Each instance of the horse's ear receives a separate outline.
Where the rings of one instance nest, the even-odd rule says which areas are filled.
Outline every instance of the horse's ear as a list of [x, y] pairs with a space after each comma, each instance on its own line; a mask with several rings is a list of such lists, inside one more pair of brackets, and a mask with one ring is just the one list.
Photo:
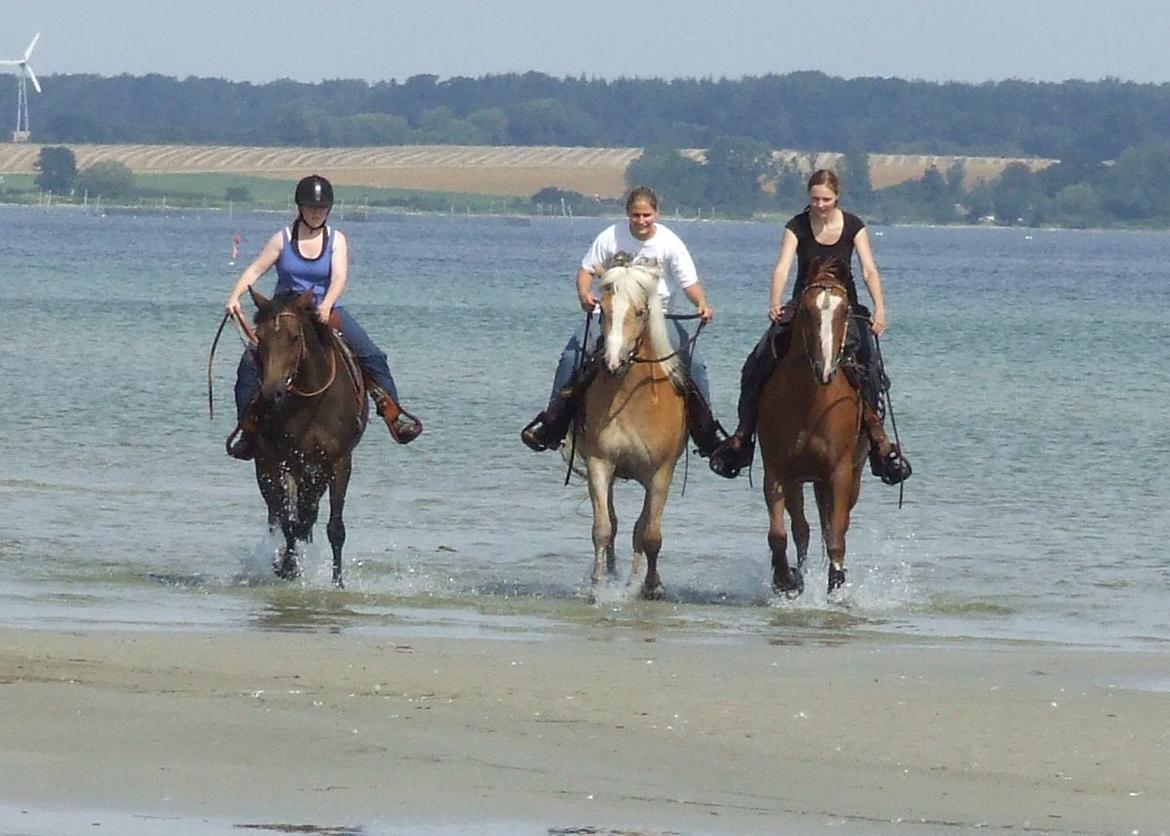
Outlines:
[[314, 303], [313, 288], [308, 288], [297, 296], [295, 302], [295, 306], [301, 310], [310, 310], [315, 307]]
[[253, 286], [249, 285], [248, 290], [254, 304], [258, 310], [260, 310], [268, 306], [270, 300], [255, 290]]

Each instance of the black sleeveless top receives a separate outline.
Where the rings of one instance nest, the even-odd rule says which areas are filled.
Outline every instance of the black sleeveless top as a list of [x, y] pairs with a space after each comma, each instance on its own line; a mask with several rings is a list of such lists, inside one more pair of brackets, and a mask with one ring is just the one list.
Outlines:
[[835, 257], [848, 266], [848, 291], [849, 301], [852, 306], [857, 306], [859, 302], [857, 291], [853, 276], [852, 265], [854, 250], [854, 240], [859, 232], [865, 228], [865, 223], [858, 216], [843, 210], [844, 221], [842, 233], [836, 242], [830, 245], [822, 244], [816, 240], [811, 224], [810, 211], [806, 208], [803, 212], [792, 217], [786, 225], [786, 229], [791, 230], [797, 238], [797, 275], [792, 297], [794, 301], [801, 295], [808, 280], [808, 271], [810, 263], [816, 258], [826, 259]]

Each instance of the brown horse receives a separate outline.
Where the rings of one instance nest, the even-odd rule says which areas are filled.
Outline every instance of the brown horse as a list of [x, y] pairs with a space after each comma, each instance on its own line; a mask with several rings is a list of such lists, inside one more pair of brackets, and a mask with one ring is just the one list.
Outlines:
[[[847, 266], [836, 260], [811, 264], [808, 283], [796, 303], [789, 349], [763, 387], [760, 398], [758, 435], [764, 466], [764, 494], [770, 517], [768, 540], [772, 555], [773, 585], [775, 590], [798, 594], [804, 585], [800, 571], [808, 552], [810, 529], [804, 514], [803, 483], [812, 482], [829, 561], [829, 593], [845, 583], [844, 558], [851, 510], [857, 501], [868, 442], [861, 430], [861, 396], [840, 371], [850, 311], [845, 279]], [[790, 567], [786, 558], [787, 538], [784, 516], [786, 508], [791, 519], [797, 554], [797, 568]]]
[[641, 591], [644, 598], [655, 598], [662, 589], [657, 564], [662, 542], [661, 520], [677, 460], [685, 448], [687, 429], [683, 389], [685, 370], [669, 339], [661, 298], [658, 294], [659, 268], [637, 263], [610, 268], [602, 277], [601, 328], [604, 346], [600, 366], [583, 399], [583, 409], [573, 429], [576, 451], [585, 464], [593, 513], [592, 541], [596, 552], [592, 580], [595, 585], [615, 571], [614, 537], [617, 523], [613, 500], [614, 479], [634, 479], [645, 489], [642, 509], [633, 531], [633, 560], [629, 584], [635, 583], [645, 570]]
[[268, 526], [274, 531], [278, 524], [285, 538], [285, 548], [274, 564], [275, 574], [286, 579], [299, 575], [295, 552], [296, 542], [310, 542], [321, 498], [327, 487], [330, 495], [330, 515], [326, 530], [333, 554], [333, 583], [342, 587], [342, 551], [346, 534], [342, 515], [351, 471], [351, 454], [361, 437], [368, 417], [364, 388], [338, 337], [318, 319], [311, 290], [296, 296], [279, 296], [270, 301], [253, 290], [249, 291], [256, 306], [257, 358], [261, 376], [260, 395], [264, 416], [258, 427], [255, 461], [257, 482], [268, 507]]

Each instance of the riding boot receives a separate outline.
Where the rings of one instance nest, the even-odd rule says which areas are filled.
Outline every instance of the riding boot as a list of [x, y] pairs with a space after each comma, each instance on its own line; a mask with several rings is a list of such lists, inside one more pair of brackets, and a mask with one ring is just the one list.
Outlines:
[[709, 465], [714, 472], [726, 478], [735, 478], [741, 470], [751, 466], [754, 458], [755, 431], [757, 426], [759, 397], [764, 385], [788, 350], [791, 340], [791, 308], [780, 319], [771, 325], [746, 359], [741, 371], [740, 392], [737, 408], [738, 425], [732, 435], [721, 444], [710, 457]]
[[862, 424], [870, 440], [870, 449], [869, 456], [872, 473], [888, 485], [896, 485], [910, 477], [912, 470], [910, 463], [902, 454], [897, 445], [890, 441], [883, 428], [881, 420], [869, 401], [863, 398]]
[[577, 388], [571, 383], [564, 387], [551, 398], [546, 409], [542, 411], [522, 430], [521, 437], [524, 444], [534, 451], [539, 452], [559, 447], [567, 433], [576, 410]]
[[693, 380], [688, 379], [685, 391], [685, 397], [688, 432], [700, 458], [708, 458], [722, 442], [721, 433], [725, 436], [725, 432], [714, 417], [709, 404]]
[[227, 454], [235, 459], [247, 461], [254, 458], [256, 450], [258, 426], [258, 415], [259, 411], [258, 400], [254, 400], [246, 409], [235, 430], [228, 437], [225, 444]]
[[738, 407], [739, 422], [734, 432], [712, 452], [709, 462], [710, 469], [717, 474], [726, 478], [735, 478], [743, 468], [750, 467], [754, 458], [754, 438], [757, 420], [758, 392], [742, 391]]
[[398, 403], [385, 391], [379, 389], [373, 392], [376, 412], [382, 417], [395, 441], [400, 444], [408, 444], [420, 435], [423, 430], [423, 425], [419, 419], [402, 409]]

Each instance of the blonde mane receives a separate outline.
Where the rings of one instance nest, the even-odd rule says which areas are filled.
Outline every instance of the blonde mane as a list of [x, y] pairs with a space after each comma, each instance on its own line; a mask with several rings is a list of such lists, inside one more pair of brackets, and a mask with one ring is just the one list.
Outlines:
[[685, 386], [686, 376], [679, 356], [671, 343], [661, 297], [658, 292], [660, 269], [656, 263], [636, 260], [632, 264], [615, 266], [604, 273], [601, 284], [602, 290], [609, 290], [617, 297], [623, 298], [635, 308], [644, 306], [648, 311], [647, 322], [651, 352], [654, 357], [669, 358], [660, 362], [664, 370], [675, 385], [681, 388]]

